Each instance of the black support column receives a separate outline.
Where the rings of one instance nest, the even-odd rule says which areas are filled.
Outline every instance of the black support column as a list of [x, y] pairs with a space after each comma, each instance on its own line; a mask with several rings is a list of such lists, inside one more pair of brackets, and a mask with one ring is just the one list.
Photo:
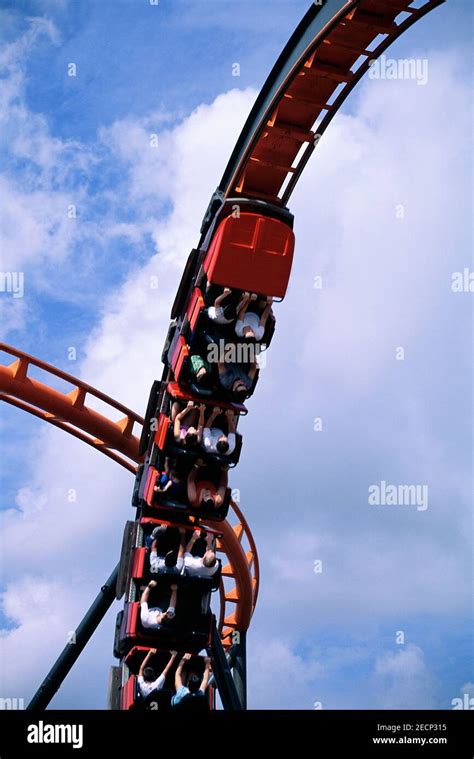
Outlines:
[[246, 632], [235, 632], [235, 653], [233, 657], [233, 668], [232, 672], [234, 681], [241, 705], [241, 709], [247, 710], [247, 683], [246, 660]]
[[221, 699], [224, 710], [242, 710], [242, 706], [226, 655], [218, 632], [214, 621], [211, 644], [209, 651], [212, 661], [213, 676]]

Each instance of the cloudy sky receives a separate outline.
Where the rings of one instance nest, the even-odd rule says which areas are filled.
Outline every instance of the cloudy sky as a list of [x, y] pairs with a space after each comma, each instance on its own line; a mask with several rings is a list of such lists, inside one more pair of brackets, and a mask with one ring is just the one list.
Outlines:
[[[245, 441], [240, 464], [231, 476], [259, 547], [262, 589], [249, 636], [249, 705], [254, 708], [451, 708], [451, 700], [474, 690], [472, 664], [472, 293], [452, 291], [453, 273], [472, 270], [470, 228], [470, 3], [463, 0], [438, 8], [389, 49], [388, 57], [427, 60], [428, 81], [366, 78], [339, 113], [319, 145], [292, 198], [297, 248], [287, 299], [276, 307], [277, 330], [248, 415], [240, 427]], [[188, 252], [197, 242], [201, 218], [253, 102], [281, 48], [308, 7], [309, 0], [244, 1], [162, 0], [154, 7], [145, 0], [0, 0], [0, 118], [1, 124], [0, 225], [1, 271], [24, 272], [24, 297], [0, 292], [3, 340], [89, 382], [143, 414], [151, 382], [161, 374], [160, 357], [172, 300]], [[131, 517], [132, 476], [88, 447], [8, 406], [2, 408], [0, 696], [29, 699], [117, 560], [124, 522]], [[55, 708], [104, 708], [117, 603], [53, 701]], [[369, 487], [417, 485], [424, 502], [369, 503]]]

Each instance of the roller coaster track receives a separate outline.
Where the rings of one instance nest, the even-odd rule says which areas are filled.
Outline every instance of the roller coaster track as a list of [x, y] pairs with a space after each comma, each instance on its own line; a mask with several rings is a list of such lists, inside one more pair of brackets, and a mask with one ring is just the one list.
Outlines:
[[[25, 411], [65, 431], [98, 450], [130, 471], [135, 473], [138, 459], [138, 438], [133, 433], [134, 428], [143, 425], [143, 419], [128, 408], [84, 382], [44, 362], [5, 344], [0, 344], [0, 351], [15, 359], [8, 364], [0, 363], [0, 399]], [[116, 423], [100, 413], [87, 403], [88, 398], [102, 402], [108, 409], [110, 414], [118, 412], [124, 416]], [[70, 385], [72, 389], [66, 393], [54, 388], [52, 384], [58, 380]], [[35, 368], [48, 377], [49, 385], [31, 376]]]
[[[286, 206], [304, 168], [332, 119], [350, 93], [377, 58], [412, 25], [446, 0], [315, 0], [282, 51], [254, 104], [232, 153], [219, 185], [211, 198], [202, 223], [198, 247], [192, 254], [199, 254], [200, 270], [196, 267], [196, 256], [189, 259], [172, 313], [174, 320], [187, 327], [184, 305], [190, 287], [198, 288], [205, 256], [231, 204], [247, 204], [251, 216], [272, 217], [292, 228], [292, 217]], [[139, 434], [144, 420], [131, 410], [83, 382], [18, 350], [2, 345], [2, 349], [14, 360], [0, 366], [0, 399], [32, 414], [65, 431], [98, 450], [131, 472], [136, 472], [139, 462]], [[236, 637], [233, 633], [247, 630], [258, 595], [259, 574], [257, 551], [249, 528], [237, 504], [231, 502], [232, 523], [226, 520], [218, 525], [222, 535], [217, 547], [226, 558], [222, 573], [219, 628], [222, 643], [229, 652]], [[99, 402], [114, 416], [121, 416], [116, 422], [93, 407]], [[49, 375], [49, 385], [32, 376], [38, 370]], [[54, 387], [60, 380], [70, 384], [71, 389], [64, 393]], [[242, 250], [251, 247], [241, 239], [229, 242]], [[174, 378], [169, 364], [162, 376], [166, 383]], [[255, 226], [254, 240], [258, 238], [264, 223]], [[272, 244], [267, 244], [267, 252], [273, 253]], [[254, 288], [254, 292], [265, 293], [265, 289]]]
[[[404, 32], [429, 11], [445, 0], [429, 0], [419, 9], [410, 7], [412, 0], [328, 0], [321, 5], [313, 4], [286, 45], [259, 94], [235, 147], [218, 188], [226, 197], [238, 195], [268, 200], [276, 204], [286, 205], [308, 160], [335, 114], [374, 61]], [[407, 16], [397, 23], [399, 15]], [[313, 124], [321, 119], [316, 130]]]
[[[0, 343], [0, 400], [10, 404], [37, 417], [85, 442], [134, 474], [139, 463], [138, 446], [143, 419], [131, 410], [86, 383], [48, 364], [5, 344]], [[218, 526], [223, 536], [218, 542], [218, 549], [223, 559], [223, 581], [220, 587], [220, 599], [221, 603], [219, 627], [224, 648], [232, 646], [233, 631], [247, 631], [257, 601], [259, 582], [259, 566], [256, 546], [248, 524], [236, 503], [231, 501], [232, 521], [227, 520]], [[113, 412], [123, 413], [123, 418], [115, 422], [92, 408], [87, 402], [88, 397], [98, 399]], [[48, 377], [50, 385], [28, 376], [32, 367], [39, 369]], [[63, 392], [51, 386], [56, 378], [73, 386], [69, 392]]]
[[321, 0], [321, 3], [313, 3], [288, 41], [259, 93], [235, 146], [219, 184], [211, 199], [202, 223], [200, 245], [204, 244], [212, 223], [223, 201], [245, 199], [268, 202], [275, 206], [285, 207], [305, 166], [328, 126], [352, 90], [379, 56], [410, 27], [446, 0], [420, 0], [419, 7], [411, 7], [414, 0]]

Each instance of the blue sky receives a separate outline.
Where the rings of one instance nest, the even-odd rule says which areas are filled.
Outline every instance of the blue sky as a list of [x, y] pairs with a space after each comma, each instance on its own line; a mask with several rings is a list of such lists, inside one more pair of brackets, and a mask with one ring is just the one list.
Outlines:
[[[389, 56], [427, 58], [429, 82], [366, 80], [351, 96], [321, 142], [291, 201], [298, 247], [288, 296], [277, 310], [277, 332], [245, 424], [243, 458], [231, 484], [241, 489], [241, 504], [256, 537], [262, 564], [261, 596], [249, 636], [250, 704], [258, 708], [312, 708], [317, 700], [326, 708], [447, 708], [463, 689], [472, 690], [472, 357], [471, 294], [451, 292], [451, 274], [471, 266], [469, 164], [470, 3], [448, 3], [425, 18], [390, 49]], [[143, 413], [151, 381], [161, 373], [159, 361], [171, 302], [187, 253], [197, 241], [200, 219], [255, 97], [280, 50], [309, 5], [307, 1], [238, 3], [207, 0], [165, 2], [35, 0], [0, 4], [1, 51], [1, 221], [2, 269], [25, 272], [25, 298], [0, 294], [5, 341], [82, 378]], [[130, 516], [131, 477], [90, 449], [10, 407], [2, 408], [2, 625], [0, 670], [6, 696], [29, 697], [116, 561], [124, 521]], [[58, 707], [104, 707], [115, 607], [53, 703]], [[429, 509], [367, 505], [367, 487], [381, 481], [429, 486]], [[36, 561], [25, 568], [21, 544], [34, 539]], [[79, 494], [74, 507], [64, 497], [71, 487]], [[397, 346], [405, 347], [405, 361], [393, 359]], [[312, 430], [316, 416], [323, 418], [323, 432]], [[322, 575], [312, 572], [315, 559], [323, 560]], [[324, 278], [321, 292], [311, 286], [319, 274]], [[241, 77], [232, 77], [232, 63], [240, 62]], [[71, 61], [77, 65], [77, 77], [66, 76]], [[149, 148], [151, 133], [158, 134], [158, 149]], [[77, 361], [68, 361], [68, 347], [77, 349]], [[405, 632], [405, 645], [394, 643], [399, 630]], [[394, 213], [399, 203], [405, 208], [403, 222]], [[158, 276], [158, 292], [149, 289], [152, 276]], [[71, 203], [76, 207], [76, 219], [66, 215]]]

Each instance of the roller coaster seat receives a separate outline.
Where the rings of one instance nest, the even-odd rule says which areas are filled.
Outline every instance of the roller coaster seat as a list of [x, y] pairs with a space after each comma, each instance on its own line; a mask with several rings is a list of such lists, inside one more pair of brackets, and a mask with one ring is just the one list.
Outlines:
[[[142, 696], [138, 680], [139, 669], [150, 649], [136, 645], [129, 652], [123, 661], [123, 676], [126, 680], [121, 693], [121, 708], [127, 710], [149, 710], [168, 711], [171, 706], [171, 701], [175, 691], [174, 685], [176, 669], [182, 656], [181, 651], [173, 663], [162, 688], [151, 692], [146, 697]], [[176, 705], [173, 709], [197, 711], [209, 710], [209, 702], [207, 697], [198, 697], [196, 698], [185, 698]], [[202, 656], [194, 655], [185, 663], [182, 675], [184, 684], [191, 672], [202, 678], [204, 671], [204, 660]], [[170, 652], [158, 649], [152, 659], [152, 665], [157, 675], [163, 671], [170, 660]]]
[[192, 291], [186, 312], [186, 324], [191, 333], [195, 332], [199, 320], [205, 308], [205, 304], [203, 295], [199, 287], [197, 287]]
[[[231, 400], [233, 397], [233, 391], [232, 389], [234, 381], [239, 378], [239, 373], [242, 371], [248, 373], [242, 365], [229, 363], [226, 368], [231, 374], [231, 376], [234, 375], [234, 379], [230, 385], [229, 382], [229, 378], [225, 374], [223, 378], [219, 378], [220, 386], [220, 391], [227, 399]], [[250, 385], [247, 386], [246, 397], [247, 399], [251, 397], [255, 390], [259, 377], [260, 370], [257, 365], [257, 370]], [[229, 384], [229, 388], [225, 386]]]
[[189, 571], [184, 565], [180, 568], [176, 567], [165, 568], [161, 568], [157, 571], [153, 569], [150, 564], [150, 552], [146, 546], [135, 548], [133, 554], [130, 576], [132, 580], [146, 584], [152, 579], [159, 580], [163, 587], [168, 587], [174, 583], [178, 585], [178, 588], [185, 587], [194, 589], [198, 592], [202, 593], [215, 591], [219, 588], [221, 576], [221, 560], [217, 560], [218, 568], [214, 574], [208, 577], [201, 577]]
[[[145, 547], [150, 549], [154, 540], [157, 540], [157, 551], [159, 556], [164, 556], [170, 551], [177, 554], [181, 540], [181, 537], [178, 526], [171, 525], [149, 525], [144, 542]], [[156, 534], [155, 527], [161, 527], [167, 528], [159, 530], [159, 534]]]
[[157, 422], [157, 427], [154, 437], [154, 443], [163, 453], [165, 457], [189, 457], [191, 462], [204, 455], [208, 456], [217, 463], [227, 464], [231, 466], [235, 466], [239, 460], [242, 447], [242, 437], [237, 431], [235, 434], [235, 446], [233, 451], [228, 455], [206, 451], [205, 446], [199, 443], [191, 448], [176, 442], [174, 437], [173, 424], [170, 417], [171, 412], [169, 409], [168, 414], [161, 412], [158, 417]]
[[[140, 620], [140, 602], [125, 602], [115, 648], [116, 652], [122, 655], [136, 645], [144, 645], [185, 651], [196, 653], [210, 645], [213, 616], [209, 609], [208, 594], [197, 593], [185, 588], [179, 590], [175, 619], [170, 623], [164, 624], [159, 628], [152, 629], [143, 627]], [[207, 610], [202, 610], [203, 604]]]
[[[232, 322], [225, 324], [217, 323], [208, 316], [207, 307], [200, 289], [196, 287], [192, 292], [188, 309], [179, 329], [179, 335], [185, 339], [192, 352], [195, 338], [199, 342], [204, 337], [207, 343], [217, 342], [221, 340], [238, 342], [239, 338], [236, 332], [236, 319]], [[276, 320], [272, 312], [267, 318], [263, 335], [259, 341], [260, 344], [265, 345], [267, 349], [270, 344], [275, 330]]]
[[191, 366], [191, 352], [186, 340], [183, 336], [178, 334], [171, 344], [168, 354], [168, 362], [176, 382], [185, 383], [190, 389], [193, 394], [203, 398], [210, 398], [213, 394], [212, 384], [214, 379], [213, 376], [212, 367], [210, 367], [208, 384], [204, 385], [192, 379], [190, 368]]
[[[194, 331], [197, 332], [201, 329], [210, 332], [214, 332], [215, 337], [230, 340], [238, 340], [236, 329], [237, 319], [227, 324], [221, 324], [216, 322], [209, 317], [207, 313], [207, 308], [214, 303], [217, 296], [224, 289], [219, 286], [211, 285], [205, 297], [205, 310], [202, 311], [196, 321]], [[268, 348], [270, 344], [275, 330], [276, 320], [272, 310], [269, 315], [266, 322], [263, 336], [259, 342]], [[260, 293], [255, 294], [260, 298], [265, 301], [268, 294]], [[234, 291], [238, 296], [239, 303], [243, 293], [243, 291]], [[263, 308], [256, 311], [260, 317], [263, 312]], [[254, 310], [252, 306], [250, 310]]]
[[226, 518], [229, 509], [231, 497], [231, 489], [227, 487], [222, 506], [217, 509], [211, 509], [203, 507], [196, 508], [192, 507], [188, 504], [184, 504], [180, 502], [167, 499], [163, 499], [153, 504], [153, 508], [159, 511], [167, 512], [174, 511], [172, 512], [180, 511], [185, 514], [220, 522]]
[[[151, 579], [156, 579], [157, 574], [163, 575], [163, 581], [167, 579], [170, 585], [172, 580], [179, 583], [185, 581], [182, 573], [176, 568], [170, 568], [162, 569], [158, 572], [152, 572], [145, 550], [151, 548], [153, 541], [151, 533], [155, 527], [163, 525], [169, 528], [160, 536], [157, 547], [159, 556], [165, 556], [170, 550], [177, 556], [179, 545], [181, 538], [177, 525], [150, 517], [141, 517], [139, 521], [127, 521], [124, 530], [116, 591], [118, 599], [128, 592], [132, 580], [140, 580], [147, 583]], [[196, 556], [203, 556], [206, 549], [206, 540], [201, 536], [193, 545], [192, 553]], [[187, 544], [196, 526], [196, 522], [190, 523], [185, 516], [181, 525], [187, 530], [185, 537]], [[200, 529], [221, 539], [223, 534], [214, 528], [200, 525]], [[213, 590], [213, 587], [208, 588], [204, 584], [203, 588]]]
[[[208, 418], [214, 406], [219, 406], [223, 413], [229, 409], [235, 413], [235, 422], [237, 426], [240, 416], [247, 415], [247, 410], [244, 404], [214, 399], [204, 399], [186, 390], [174, 381], [164, 385], [159, 401], [159, 412], [157, 422], [157, 427], [154, 437], [154, 441], [157, 447], [168, 455], [169, 445], [171, 449], [171, 456], [184, 452], [202, 455], [202, 447], [198, 446], [194, 449], [187, 449], [175, 443], [172, 430], [171, 413], [172, 404], [176, 401], [182, 404], [183, 409], [190, 400], [197, 406], [204, 403], [206, 407], [205, 417]], [[217, 462], [234, 464], [238, 462], [242, 445], [242, 436], [236, 431], [236, 446], [231, 456], [224, 456], [216, 454], [211, 454]]]
[[[140, 521], [144, 534], [143, 546], [151, 550], [154, 539], [157, 541], [157, 551], [160, 556], [164, 556], [169, 550], [177, 554], [181, 540], [181, 534], [179, 531], [182, 526], [169, 523], [164, 523], [158, 520], [143, 518]], [[207, 549], [206, 538], [208, 533], [213, 536], [221, 538], [223, 533], [209, 527], [199, 526], [200, 534], [199, 538], [193, 543], [192, 556], [202, 557]], [[193, 533], [196, 528], [196, 524], [190, 524], [185, 528], [184, 539], [184, 545], [188, 543]], [[158, 536], [155, 530], [157, 526], [165, 529], [160, 529]]]
[[195, 508], [187, 501], [172, 500], [164, 494], [156, 493], [154, 487], [159, 470], [156, 467], [149, 465], [146, 471], [145, 481], [142, 496], [143, 506], [146, 504], [157, 515], [161, 513], [169, 515], [171, 512], [189, 516], [197, 516], [214, 521], [223, 521], [226, 517], [230, 506], [231, 494], [230, 488], [226, 488], [225, 494], [222, 505], [218, 509], [201, 507]]
[[[158, 519], [154, 517], [146, 516], [142, 516], [138, 522], [146, 534], [152, 531], [154, 527], [162, 525], [169, 527], [179, 527], [183, 526], [190, 531], [196, 529], [196, 523], [192, 522], [183, 523], [180, 521], [179, 525], [174, 521], [167, 520], [162, 518]], [[223, 533], [214, 526], [204, 525], [200, 524], [199, 529], [211, 534], [217, 538], [222, 538]], [[203, 555], [204, 550], [198, 554]], [[148, 541], [148, 537], [146, 537], [144, 541]]]
[[[168, 672], [165, 682], [162, 688], [152, 691], [146, 696], [142, 695], [138, 680], [139, 670], [150, 649], [140, 646], [134, 646], [123, 659], [122, 670], [124, 683], [121, 693], [121, 708], [126, 710], [137, 709], [167, 711], [170, 707], [172, 697], [175, 691], [174, 684], [174, 674], [175, 666]], [[155, 671], [157, 677], [163, 672], [170, 659], [170, 651], [157, 649], [151, 660], [150, 665]]]
[[240, 433], [235, 432], [235, 446], [231, 453], [227, 455], [212, 451], [208, 451], [203, 444], [192, 448], [188, 448], [175, 442], [172, 430], [169, 430], [167, 439], [163, 449], [163, 456], [170, 457], [176, 461], [179, 467], [179, 459], [188, 459], [190, 464], [194, 463], [197, 459], [205, 457], [208, 460], [216, 464], [227, 465], [230, 467], [235, 467], [239, 460], [243, 443], [243, 439]]
[[[130, 649], [123, 659], [123, 665], [125, 668], [125, 673], [138, 675], [142, 663], [146, 656], [149, 652], [151, 648], [137, 645]], [[154, 646], [156, 652], [153, 656], [152, 664], [150, 665], [158, 674], [163, 671], [170, 659], [170, 650]], [[174, 672], [181, 655], [186, 652], [177, 650], [178, 654], [175, 665], [171, 669], [165, 681], [165, 686], [171, 685], [174, 680]], [[193, 663], [193, 671], [200, 667], [203, 672], [204, 666], [203, 658], [193, 654], [191, 660]]]
[[[247, 415], [246, 405], [233, 402], [221, 401], [217, 404], [212, 401], [203, 401], [200, 397], [189, 392], [175, 382], [169, 382], [164, 389], [163, 398], [165, 393], [169, 395], [172, 400], [177, 400], [186, 403], [190, 400], [197, 404], [204, 403], [211, 409], [213, 405], [217, 405], [224, 410], [230, 409], [240, 416]], [[163, 406], [160, 407], [164, 410]]]
[[[180, 482], [179, 495], [167, 492], [158, 492], [154, 489], [157, 482], [163, 474], [163, 470], [160, 466], [158, 461], [155, 466], [150, 464], [144, 469], [143, 479], [143, 488], [141, 488], [140, 497], [144, 501], [150, 506], [157, 506], [162, 504], [166, 501], [172, 503], [176, 501], [176, 508], [183, 510], [188, 508], [186, 497], [186, 475], [183, 473], [183, 478]], [[183, 500], [181, 503], [181, 497]]]
[[286, 292], [291, 269], [294, 249], [294, 233], [288, 225], [276, 219], [253, 213], [243, 213], [238, 218], [231, 215], [223, 219], [215, 232], [204, 260], [203, 266], [209, 282], [249, 292], [263, 293], [276, 298], [283, 298]]
[[[258, 354], [268, 348], [274, 330], [275, 320], [268, 318], [264, 335], [261, 341], [247, 340], [236, 335], [235, 331], [219, 331], [211, 324], [211, 330], [205, 325], [197, 332], [188, 336], [186, 346], [179, 342], [180, 348], [185, 354], [182, 364], [179, 369], [179, 359], [176, 365], [180, 372], [179, 376], [175, 375], [176, 379], [185, 379], [189, 385], [198, 387], [200, 393], [209, 399], [208, 387], [203, 388], [194, 382], [189, 372], [189, 368], [193, 361], [192, 356], [197, 355], [210, 371], [211, 394], [218, 398], [222, 397], [231, 403], [233, 398], [224, 392], [218, 378], [217, 366], [218, 362], [240, 365], [249, 366], [258, 358]], [[250, 396], [254, 391], [254, 384], [249, 392]]]
[[171, 312], [171, 319], [174, 319], [181, 315], [186, 303], [190, 289], [194, 280], [194, 276], [196, 271], [201, 253], [198, 249], [192, 249], [188, 257], [174, 301]]
[[[214, 346], [220, 354], [221, 348], [212, 335], [205, 331], [201, 331], [192, 337], [192, 347], [183, 336], [177, 332], [170, 346], [167, 356], [167, 362], [173, 373], [174, 381], [189, 387], [190, 391], [201, 400], [213, 398], [217, 403], [221, 399], [229, 403], [234, 402], [231, 393], [220, 384], [217, 372], [217, 364], [215, 360], [206, 361], [209, 346]], [[191, 368], [193, 356], [198, 356], [203, 364], [207, 369], [208, 378], [206, 386], [202, 385], [193, 378]], [[233, 347], [237, 353], [250, 350], [249, 343], [245, 342], [240, 342], [235, 338], [227, 344]], [[251, 386], [248, 391], [247, 398], [253, 394], [258, 378], [258, 371]]]
[[201, 577], [191, 574], [185, 566], [183, 572], [184, 585], [192, 588], [197, 587], [201, 590], [207, 589], [210, 592], [214, 592], [218, 590], [220, 585], [222, 573], [222, 562], [217, 558], [218, 568], [212, 576], [208, 577]]
[[150, 565], [150, 551], [145, 547], [134, 548], [133, 559], [131, 569], [131, 578], [137, 580], [147, 582], [152, 579], [156, 580], [158, 576], [161, 580], [165, 581], [169, 584], [175, 583], [179, 584], [179, 580], [181, 576], [181, 568], [175, 566], [155, 568]]
[[200, 712], [209, 711], [210, 709], [209, 701], [207, 695], [199, 693], [193, 695], [189, 693], [176, 704], [171, 704], [172, 711], [181, 711]]
[[141, 694], [137, 675], [131, 675], [122, 687], [121, 696], [121, 710], [153, 710], [166, 711], [170, 710], [173, 691], [168, 688], [164, 688], [152, 691], [145, 699]]
[[163, 688], [153, 691], [145, 697], [141, 695], [138, 683], [138, 678], [133, 678], [136, 680], [135, 687], [136, 708], [140, 709], [156, 711], [169, 711], [171, 707], [171, 702], [173, 695], [173, 691], [169, 688]]

